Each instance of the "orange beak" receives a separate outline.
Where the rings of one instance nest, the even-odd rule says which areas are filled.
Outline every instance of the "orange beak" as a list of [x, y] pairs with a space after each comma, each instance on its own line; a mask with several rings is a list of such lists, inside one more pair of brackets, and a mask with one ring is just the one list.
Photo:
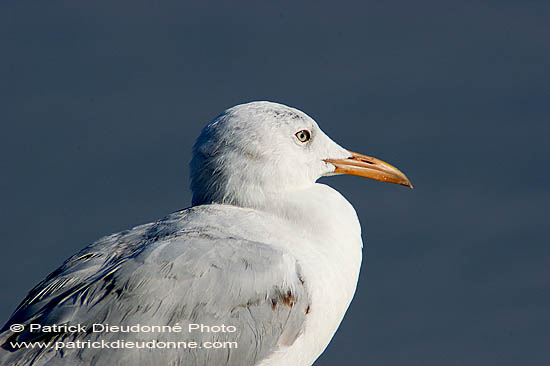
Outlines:
[[406, 186], [412, 189], [413, 187], [408, 178], [397, 168], [385, 162], [375, 158], [349, 151], [352, 157], [347, 159], [327, 159], [324, 161], [331, 164], [336, 167], [334, 173], [339, 174], [346, 174], [364, 177], [384, 182], [399, 184]]

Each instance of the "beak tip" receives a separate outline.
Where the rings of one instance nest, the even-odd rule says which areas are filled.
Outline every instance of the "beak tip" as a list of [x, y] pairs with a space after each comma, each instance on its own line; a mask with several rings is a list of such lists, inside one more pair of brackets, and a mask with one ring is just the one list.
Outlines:
[[411, 182], [407, 180], [406, 181], [398, 182], [396, 182], [397, 184], [410, 188], [411, 190], [414, 189], [414, 188]]

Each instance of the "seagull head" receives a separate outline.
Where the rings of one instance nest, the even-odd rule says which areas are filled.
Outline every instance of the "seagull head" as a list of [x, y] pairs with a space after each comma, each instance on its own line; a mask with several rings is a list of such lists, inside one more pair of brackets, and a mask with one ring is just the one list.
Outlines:
[[244, 207], [256, 207], [268, 198], [272, 199], [284, 192], [300, 190], [312, 185], [322, 176], [341, 174], [349, 174], [412, 187], [406, 176], [396, 168], [378, 159], [348, 151], [333, 141], [322, 131], [314, 120], [302, 111], [278, 103], [258, 101], [239, 105], [229, 108], [209, 123], [202, 131], [194, 146], [191, 164], [191, 187], [193, 194], [193, 205], [212, 203], [229, 204]]

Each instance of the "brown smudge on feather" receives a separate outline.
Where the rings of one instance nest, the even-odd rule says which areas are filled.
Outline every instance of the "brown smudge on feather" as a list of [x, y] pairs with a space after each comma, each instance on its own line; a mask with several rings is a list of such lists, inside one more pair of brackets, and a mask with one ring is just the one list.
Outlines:
[[289, 290], [286, 295], [282, 297], [282, 300], [284, 305], [290, 307], [291, 309], [296, 302], [296, 299], [292, 294], [290, 290]]
[[293, 295], [289, 289], [286, 294], [282, 295], [282, 293], [280, 296], [271, 299], [271, 306], [274, 312], [277, 307], [280, 301], [284, 306], [291, 308], [292, 308], [297, 301], [295, 297]]

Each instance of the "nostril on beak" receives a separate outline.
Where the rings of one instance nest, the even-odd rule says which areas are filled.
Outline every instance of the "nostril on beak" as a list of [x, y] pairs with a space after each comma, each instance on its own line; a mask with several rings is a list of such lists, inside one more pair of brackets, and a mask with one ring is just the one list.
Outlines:
[[352, 159], [359, 160], [359, 161], [373, 165], [375, 164], [375, 162], [364, 157], [358, 157], [357, 156], [349, 158]]

